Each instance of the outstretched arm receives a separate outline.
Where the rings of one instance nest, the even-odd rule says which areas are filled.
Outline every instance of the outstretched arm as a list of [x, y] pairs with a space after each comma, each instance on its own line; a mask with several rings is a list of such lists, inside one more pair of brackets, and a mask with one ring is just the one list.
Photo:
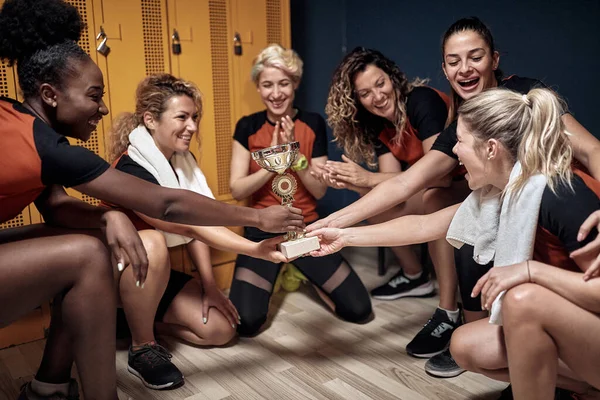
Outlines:
[[324, 227], [347, 227], [373, 216], [381, 213], [407, 200], [412, 196], [450, 173], [457, 164], [457, 160], [439, 151], [434, 150], [429, 152], [410, 168], [404, 172], [379, 184], [363, 197], [350, 205], [332, 214], [328, 217], [315, 222], [307, 227], [307, 232]]
[[119, 205], [165, 221], [191, 224], [196, 225], [221, 226], [251, 226], [272, 232], [285, 232], [291, 230], [298, 231], [303, 229], [303, 219], [300, 209], [277, 206], [269, 207], [261, 210], [226, 204], [186, 190], [164, 188], [109, 167], [109, 169], [97, 178], [87, 183], [76, 186], [76, 190], [111, 203]]
[[347, 246], [364, 247], [382, 246], [386, 247], [399, 246], [427, 242], [444, 237], [460, 204], [456, 204], [434, 213], [425, 215], [412, 215], [404, 216], [379, 224], [341, 229], [337, 228], [321, 228], [308, 233], [307, 236], [318, 236], [321, 243], [321, 248], [311, 253], [312, 256], [324, 256], [338, 251]]
[[217, 249], [230, 252], [238, 253], [267, 260], [276, 263], [289, 261], [282, 253], [277, 250], [277, 245], [283, 241], [283, 237], [278, 237], [261, 241], [262, 242], [254, 242], [236, 234], [230, 230], [224, 227], [216, 226], [205, 227], [171, 223], [152, 218], [140, 213], [135, 213], [149, 224], [163, 231], [177, 234], [195, 239]]

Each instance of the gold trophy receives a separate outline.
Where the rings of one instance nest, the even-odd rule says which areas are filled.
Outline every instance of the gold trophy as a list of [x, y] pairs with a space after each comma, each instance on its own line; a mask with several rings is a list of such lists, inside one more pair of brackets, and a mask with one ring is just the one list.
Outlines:
[[[252, 157], [258, 164], [262, 168], [278, 174], [272, 181], [272, 189], [282, 200], [282, 204], [291, 208], [297, 187], [296, 179], [290, 174], [285, 171], [295, 163], [299, 148], [299, 143], [296, 141], [290, 143], [277, 145], [252, 152]], [[280, 251], [289, 259], [303, 255], [320, 248], [318, 237], [305, 237], [303, 232], [288, 232], [285, 236], [286, 241], [280, 244]]]

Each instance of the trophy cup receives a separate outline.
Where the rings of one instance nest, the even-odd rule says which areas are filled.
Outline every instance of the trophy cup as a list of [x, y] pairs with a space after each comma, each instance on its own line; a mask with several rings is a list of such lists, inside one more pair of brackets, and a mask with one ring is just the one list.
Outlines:
[[[252, 157], [258, 164], [262, 168], [278, 174], [272, 181], [272, 189], [276, 195], [282, 199], [282, 204], [291, 208], [297, 187], [296, 179], [290, 174], [285, 171], [293, 165], [299, 150], [299, 144], [298, 141], [274, 146], [252, 152]], [[320, 248], [318, 237], [305, 237], [303, 232], [288, 232], [285, 236], [286, 241], [279, 245], [280, 251], [288, 258], [294, 258]]]

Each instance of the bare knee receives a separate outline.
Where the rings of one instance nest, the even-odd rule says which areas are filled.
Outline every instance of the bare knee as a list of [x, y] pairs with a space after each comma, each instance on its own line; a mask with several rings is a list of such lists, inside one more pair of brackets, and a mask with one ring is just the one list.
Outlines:
[[[162, 233], [156, 230], [151, 229], [139, 231], [139, 234], [147, 254], [148, 266], [147, 278], [156, 283], [161, 283], [166, 285], [170, 276], [170, 263], [169, 254], [165, 239]], [[131, 290], [132, 286], [137, 282], [130, 267], [128, 265], [122, 277], [116, 279], [120, 279], [121, 291], [126, 290]]]
[[451, 338], [450, 351], [455, 362], [462, 368], [466, 370], [476, 372], [477, 368], [472, 357], [475, 346], [471, 338], [468, 325], [463, 325], [456, 329]]
[[208, 321], [201, 331], [198, 328], [195, 333], [200, 339], [200, 341], [194, 344], [202, 345], [223, 346], [232, 340], [236, 333], [236, 329], [231, 325], [224, 315], [214, 308], [209, 309], [209, 316]]
[[161, 270], [166, 270], [170, 269], [169, 254], [165, 238], [163, 234], [156, 230], [147, 230], [139, 232], [148, 256], [149, 268]]
[[79, 278], [89, 277], [94, 280], [99, 284], [107, 284], [112, 285], [113, 278], [112, 271], [112, 266], [110, 258], [110, 252], [104, 243], [99, 239], [95, 237], [86, 235], [78, 235], [75, 240], [70, 242], [68, 251], [73, 251], [77, 256], [77, 263], [75, 263]]
[[540, 291], [540, 287], [534, 284], [522, 284], [511, 289], [506, 292], [502, 304], [502, 316], [505, 329], [510, 329], [513, 324], [520, 324], [526, 322], [530, 323], [535, 321], [538, 315], [537, 310], [543, 306], [540, 301], [543, 297]]

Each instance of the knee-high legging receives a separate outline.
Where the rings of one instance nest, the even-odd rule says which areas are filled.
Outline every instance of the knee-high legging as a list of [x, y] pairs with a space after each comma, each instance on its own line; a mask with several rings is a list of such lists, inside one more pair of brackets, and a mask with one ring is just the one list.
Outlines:
[[[371, 301], [368, 292], [358, 276], [337, 252], [336, 253], [325, 257], [314, 258], [309, 256], [296, 259], [293, 263], [311, 282], [322, 290], [331, 299], [335, 306], [335, 311], [338, 316], [348, 321], [358, 323], [366, 321], [372, 313]], [[236, 260], [235, 273], [230, 293], [230, 299], [236, 307], [241, 317], [241, 323], [238, 328], [239, 335], [250, 336], [255, 335], [266, 321], [269, 303], [275, 281], [282, 265], [240, 254]], [[275, 236], [255, 228], [246, 228], [244, 237], [254, 241], [258, 241]]]

